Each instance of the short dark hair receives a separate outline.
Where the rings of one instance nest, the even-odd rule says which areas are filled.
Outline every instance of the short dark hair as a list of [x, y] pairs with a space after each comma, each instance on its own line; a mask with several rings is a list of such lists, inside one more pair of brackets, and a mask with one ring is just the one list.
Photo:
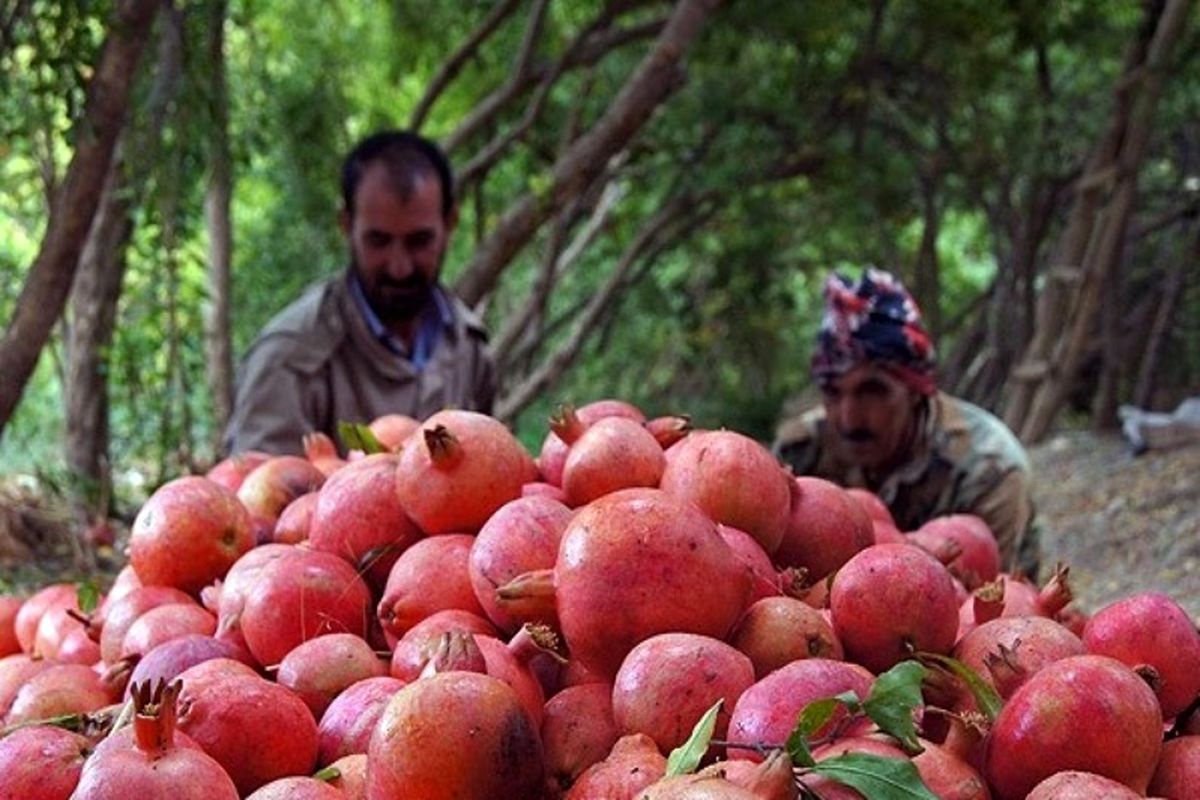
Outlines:
[[404, 198], [411, 196], [417, 177], [433, 174], [438, 180], [441, 188], [443, 217], [448, 217], [455, 205], [453, 177], [448, 158], [435, 143], [411, 131], [399, 130], [384, 130], [370, 135], [358, 142], [346, 157], [342, 165], [341, 186], [345, 211], [353, 217], [355, 209], [354, 202], [355, 193], [367, 169], [376, 162], [384, 164], [395, 189]]

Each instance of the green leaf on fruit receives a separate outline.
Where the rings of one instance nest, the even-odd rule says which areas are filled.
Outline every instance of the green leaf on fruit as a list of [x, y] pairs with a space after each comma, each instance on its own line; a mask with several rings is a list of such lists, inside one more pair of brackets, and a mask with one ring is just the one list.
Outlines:
[[864, 753], [848, 753], [819, 762], [812, 768], [812, 772], [829, 778], [852, 788], [871, 800], [938, 800], [921, 779], [916, 767], [909, 759], [890, 758]]
[[347, 450], [359, 450], [368, 455], [386, 452], [386, 450], [368, 426], [363, 424], [340, 421], [337, 425], [338, 434]]
[[340, 769], [334, 766], [328, 766], [314, 773], [313, 778], [316, 780], [327, 783], [334, 781], [341, 777], [341, 773]]
[[95, 583], [91, 580], [87, 580], [77, 584], [76, 591], [77, 604], [79, 611], [86, 613], [90, 613], [96, 609], [100, 599], [100, 592]]
[[809, 741], [815, 734], [829, 723], [839, 706], [844, 706], [852, 713], [858, 709], [859, 705], [858, 697], [852, 692], [847, 692], [840, 695], [811, 702], [803, 708], [798, 716], [797, 724], [789, 736], [785, 746], [794, 766], [808, 767], [814, 764]]
[[979, 709], [990, 721], [994, 721], [1000, 712], [1003, 702], [993, 687], [988, 683], [973, 669], [961, 661], [947, 656], [931, 653], [920, 653], [918, 657], [922, 660], [932, 663], [948, 671], [964, 682], [974, 698]]
[[717, 718], [724, 700], [718, 700], [701, 718], [695, 725], [691, 734], [686, 742], [672, 751], [667, 759], [666, 777], [688, 774], [695, 772], [708, 749], [715, 730]]
[[914, 713], [923, 702], [920, 686], [928, 670], [915, 661], [903, 661], [877, 677], [872, 686], [869, 696], [863, 703], [863, 711], [883, 731], [898, 739], [908, 752], [919, 752], [922, 748], [918, 741]]

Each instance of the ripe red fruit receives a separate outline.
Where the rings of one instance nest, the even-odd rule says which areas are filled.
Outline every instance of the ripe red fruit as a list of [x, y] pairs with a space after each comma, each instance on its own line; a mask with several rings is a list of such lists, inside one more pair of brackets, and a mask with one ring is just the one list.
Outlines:
[[846, 493], [861, 505], [873, 522], [883, 523], [894, 528], [896, 523], [888, 507], [878, 495], [868, 489], [857, 487], [845, 488]]
[[368, 426], [376, 438], [386, 451], [395, 452], [400, 448], [408, 437], [419, 428], [421, 423], [417, 420], [409, 416], [401, 414], [386, 414], [375, 419]]
[[1088, 652], [1115, 658], [1133, 668], [1146, 678], [1157, 695], [1165, 718], [1172, 718], [1190, 706], [1200, 694], [1200, 634], [1187, 613], [1170, 597], [1161, 593], [1149, 592], [1135, 595], [1114, 602], [1096, 612], [1086, 624], [1082, 638]]
[[1143, 795], [1116, 781], [1093, 773], [1071, 770], [1055, 773], [1039, 783], [1024, 800], [1104, 800], [1140, 800]]
[[1171, 798], [1192, 796], [1200, 785], [1200, 736], [1186, 735], [1167, 741], [1164, 745], [1156, 768], [1148, 789], [1148, 794]]
[[203, 478], [188, 476], [171, 481], [156, 490], [142, 507], [135, 520], [129, 540], [130, 561], [143, 585], [171, 586], [195, 596], [208, 584], [224, 575], [238, 558], [254, 545], [247, 511], [232, 493], [218, 484]]
[[729, 645], [710, 637], [683, 633], [667, 633], [651, 637], [637, 645], [624, 660], [614, 679], [612, 701], [614, 719], [622, 734], [643, 733], [653, 738], [662, 752], [668, 752], [686, 741], [695, 725], [715, 702], [723, 700], [714, 731], [714, 738], [723, 739], [729, 723], [730, 712], [740, 696], [754, 681], [754, 668], [747, 657]]
[[0, 658], [21, 652], [21, 646], [16, 636], [15, 625], [17, 615], [24, 602], [22, 598], [11, 596], [0, 596]]
[[0, 740], [0, 797], [25, 800], [69, 800], [78, 783], [85, 759], [90, 754], [91, 745], [83, 736], [56, 726], [40, 725], [15, 730]]
[[857, 553], [875, 543], [875, 530], [870, 517], [860, 504], [842, 488], [831, 482], [816, 477], [800, 477], [793, 480], [794, 488], [786, 530], [774, 558], [776, 565], [807, 569], [811, 580], [819, 580], [838, 569]]
[[[561, 487], [563, 471], [569, 446], [551, 429], [544, 439], [537, 462], [537, 467], [542, 480], [552, 485]], [[607, 399], [592, 402], [575, 409], [575, 414], [584, 425], [589, 425], [607, 417], [621, 417], [643, 424], [647, 419], [642, 411], [629, 403], [618, 400]]]
[[[1002, 698], [1008, 698], [1034, 674], [1048, 664], [1072, 656], [1083, 655], [1085, 651], [1083, 642], [1066, 628], [1049, 618], [1034, 616], [1002, 617], [986, 622], [963, 636], [955, 646], [952, 655], [974, 670], [995, 688]], [[967, 702], [973, 706], [973, 699]]]
[[737, 558], [749, 568], [752, 574], [752, 588], [751, 602], [767, 597], [779, 596], [786, 580], [790, 584], [791, 573], [784, 574], [776, 570], [770, 558], [755, 539], [743, 531], [724, 525], [718, 525], [718, 532], [734, 552]]
[[433, 613], [407, 631], [396, 644], [393, 651], [390, 673], [393, 677], [406, 681], [416, 680], [438, 647], [444, 634], [452, 630], [498, 637], [498, 631], [490, 622], [479, 615], [458, 609], [447, 609]]
[[1106, 656], [1082, 655], [1059, 660], [1042, 668], [1012, 695], [997, 717], [988, 739], [984, 773], [999, 800], [1023, 800], [1038, 783], [1054, 773], [1069, 770], [1089, 771], [1118, 781], [1139, 792], [1145, 792], [1161, 752], [1162, 718], [1157, 698], [1143, 680], [1127, 666]]
[[667, 493], [696, 505], [714, 521], [742, 530], [754, 537], [768, 554], [774, 554], [779, 547], [787, 528], [791, 502], [791, 478], [771, 453], [756, 441], [736, 432], [723, 430], [693, 433], [673, 446], [661, 482], [661, 488]]
[[256, 542], [260, 544], [271, 540], [276, 521], [287, 506], [302, 495], [318, 490], [325, 482], [325, 474], [304, 457], [290, 456], [273, 456], [254, 469], [243, 481], [237, 492], [237, 496], [250, 514]]
[[55, 664], [33, 674], [15, 693], [5, 723], [9, 725], [70, 714], [91, 712], [107, 706], [115, 700], [114, 694], [101, 682], [100, 675], [90, 667], [76, 664]]
[[927, 553], [912, 545], [884, 544], [870, 546], [853, 557], [836, 573], [830, 593], [830, 606], [834, 630], [848, 658], [879, 674], [918, 651], [947, 654], [954, 645], [958, 628], [958, 606], [953, 581], [947, 569]]
[[392, 698], [377, 725], [369, 747], [368, 796], [372, 798], [419, 797], [425, 800], [488, 800], [499, 797], [536, 797], [542, 791], [544, 771], [543, 756], [537, 728], [511, 688], [496, 678], [471, 672], [448, 672], [434, 675], [406, 686]]
[[613, 718], [612, 701], [612, 687], [606, 683], [594, 683], [578, 686], [568, 687], [552, 697], [545, 704], [540, 734], [543, 744], [547, 775], [548, 795], [558, 797], [570, 787], [582, 772], [606, 757], [620, 736]]
[[260, 788], [247, 797], [246, 800], [346, 800], [343, 792], [325, 782], [311, 777], [295, 776], [276, 780]]
[[474, 537], [466, 534], [430, 536], [417, 542], [406, 550], [394, 564], [377, 608], [377, 617], [384, 630], [395, 636], [403, 636], [409, 629], [434, 612], [449, 609], [460, 609], [481, 616], [485, 613], [478, 601], [470, 580], [468, 564]]
[[169, 683], [182, 672], [198, 664], [215, 659], [233, 659], [253, 668], [253, 659], [245, 649], [235, 643], [199, 634], [189, 634], [162, 643], [147, 652], [137, 663], [128, 681], [129, 688], [141, 684], [156, 686], [160, 683]]
[[621, 417], [606, 417], [588, 425], [581, 422], [572, 410], [567, 410], [561, 423], [552, 423], [555, 430], [569, 447], [562, 474], [562, 487], [571, 506], [580, 506], [619, 489], [638, 487], [658, 487], [666, 463], [662, 448], [652, 434], [637, 421]]
[[461, 410], [445, 410], [432, 415], [406, 442], [400, 454], [400, 464], [396, 473], [396, 489], [402, 506], [409, 516], [427, 535], [477, 532], [497, 508], [521, 496], [522, 485], [536, 478], [536, 469], [531, 458], [520, 443], [500, 421], [483, 414]]
[[843, 659], [843, 650], [824, 614], [800, 600], [781, 596], [761, 599], [749, 607], [730, 638], [730, 643], [749, 658], [754, 667], [756, 677], [760, 679], [776, 669], [797, 660], [810, 658]]
[[299, 496], [285, 507], [275, 524], [272, 536], [272, 542], [282, 544], [298, 544], [307, 540], [309, 536], [309, 528], [319, 495], [319, 490]]
[[910, 540], [934, 553], [938, 553], [947, 541], [956, 554], [946, 565], [952, 574], [960, 580], [969, 591], [984, 583], [994, 580], [1000, 572], [1000, 553], [998, 544], [991, 530], [982, 518], [969, 514], [955, 514], [930, 520], [908, 536]]
[[643, 790], [663, 777], [666, 767], [666, 759], [659, 751], [651, 738], [643, 734], [635, 734], [622, 737], [616, 742], [607, 757], [584, 771], [566, 795], [566, 800], [591, 800], [596, 797], [608, 800], [635, 800]]
[[210, 480], [221, 485], [236, 494], [242, 483], [249, 474], [260, 465], [271, 458], [269, 454], [258, 451], [248, 451], [225, 458], [212, 467], [204, 476]]
[[77, 608], [77, 589], [73, 584], [61, 583], [47, 586], [36, 592], [22, 603], [13, 620], [14, 632], [21, 651], [28, 654], [33, 654], [38, 626], [43, 616], [52, 608]]
[[276, 678], [279, 684], [292, 690], [311, 710], [315, 719], [320, 719], [331, 702], [342, 692], [359, 681], [386, 675], [388, 669], [366, 641], [358, 636], [346, 633], [333, 633], [314, 638], [299, 645], [287, 654], [280, 663]]
[[326, 766], [348, 755], [367, 752], [374, 727], [392, 697], [406, 685], [404, 681], [384, 676], [364, 679], [350, 686], [332, 701], [321, 716], [318, 728], [319, 740], [318, 765]]
[[6, 717], [18, 692], [27, 681], [35, 675], [51, 666], [50, 662], [42, 659], [36, 659], [24, 654], [15, 654], [0, 659], [0, 723]]

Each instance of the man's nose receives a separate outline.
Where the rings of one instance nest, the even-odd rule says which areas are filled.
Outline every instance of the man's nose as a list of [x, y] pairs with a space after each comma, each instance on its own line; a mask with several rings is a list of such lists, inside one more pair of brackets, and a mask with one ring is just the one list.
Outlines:
[[845, 396], [839, 399], [837, 410], [838, 416], [839, 426], [843, 431], [855, 430], [861, 427], [862, 418], [861, 407], [854, 397], [849, 396]]
[[413, 261], [407, 249], [403, 243], [393, 243], [388, 249], [386, 256], [386, 269], [388, 276], [395, 280], [402, 280], [408, 278], [413, 272]]

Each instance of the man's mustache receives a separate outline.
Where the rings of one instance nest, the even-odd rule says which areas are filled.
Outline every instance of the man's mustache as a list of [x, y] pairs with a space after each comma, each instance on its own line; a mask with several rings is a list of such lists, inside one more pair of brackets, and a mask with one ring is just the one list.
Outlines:
[[876, 441], [877, 437], [873, 432], [867, 429], [850, 429], [852, 430], [840, 432], [841, 438], [848, 442], [857, 444], [864, 443], [868, 443]]

